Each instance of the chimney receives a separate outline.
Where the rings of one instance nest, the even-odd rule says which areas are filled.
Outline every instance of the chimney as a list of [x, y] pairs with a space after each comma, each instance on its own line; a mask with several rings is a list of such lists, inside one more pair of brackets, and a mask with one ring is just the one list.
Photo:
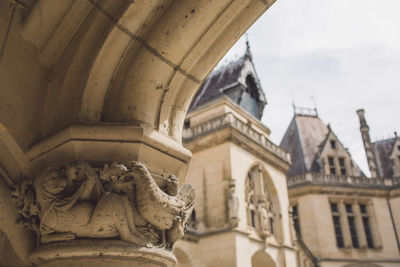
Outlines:
[[379, 178], [379, 175], [377, 170], [377, 166], [376, 159], [372, 143], [370, 139], [369, 130], [369, 126], [368, 126], [364, 115], [365, 111], [362, 109], [358, 109], [357, 112], [360, 122], [360, 129], [363, 141], [367, 159], [368, 164], [371, 175], [374, 178]]

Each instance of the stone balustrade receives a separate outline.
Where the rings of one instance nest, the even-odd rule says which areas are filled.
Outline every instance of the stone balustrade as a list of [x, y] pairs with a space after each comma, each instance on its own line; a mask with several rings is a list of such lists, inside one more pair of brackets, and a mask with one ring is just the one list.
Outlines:
[[290, 162], [290, 154], [273, 143], [267, 138], [262, 134], [253, 129], [250, 124], [246, 123], [235, 116], [231, 113], [226, 113], [226, 114], [211, 119], [183, 130], [183, 138], [184, 142], [188, 142], [200, 137], [222, 129], [226, 127], [231, 127], [243, 134], [266, 149], [273, 154], [287, 162]]
[[360, 177], [341, 175], [334, 175], [319, 173], [307, 173], [296, 176], [287, 178], [287, 182], [289, 189], [297, 186], [309, 184], [318, 185], [348, 186], [364, 187], [369, 188], [383, 188], [400, 187], [400, 177], [394, 178], [374, 178]]

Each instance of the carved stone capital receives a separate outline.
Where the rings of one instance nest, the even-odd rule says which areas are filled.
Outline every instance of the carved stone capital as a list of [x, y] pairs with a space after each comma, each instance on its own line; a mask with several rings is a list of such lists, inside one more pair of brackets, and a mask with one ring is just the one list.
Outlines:
[[[159, 175], [151, 174], [145, 165], [135, 161], [125, 163], [106, 163], [102, 168], [96, 168], [85, 162], [73, 162], [62, 168], [49, 167], [33, 180], [28, 180], [18, 185], [13, 194], [14, 199], [17, 204], [20, 216], [18, 222], [23, 227], [30, 229], [36, 233], [38, 246], [31, 256], [31, 260], [35, 262], [47, 258], [68, 258], [68, 251], [73, 250], [73, 257], [87, 257], [86, 252], [98, 259], [99, 255], [105, 255], [109, 257], [122, 256], [127, 250], [130, 258], [136, 258], [145, 257], [153, 249], [173, 265], [174, 257], [170, 253], [174, 243], [184, 235], [184, 230], [192, 212], [194, 203], [194, 190], [189, 184], [179, 187], [176, 176], [170, 175], [167, 179]], [[110, 250], [110, 245], [117, 248]]]

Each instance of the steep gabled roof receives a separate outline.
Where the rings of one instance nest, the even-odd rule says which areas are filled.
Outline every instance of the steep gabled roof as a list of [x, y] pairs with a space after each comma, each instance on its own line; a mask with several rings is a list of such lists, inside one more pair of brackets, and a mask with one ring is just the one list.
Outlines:
[[189, 108], [189, 112], [202, 106], [209, 102], [226, 95], [232, 99], [237, 104], [252, 114], [260, 119], [262, 112], [259, 114], [255, 114], [254, 107], [248, 106], [252, 103], [248, 101], [245, 101], [249, 99], [242, 99], [241, 94], [230, 94], [228, 90], [235, 88], [240, 89], [237, 91], [244, 91], [247, 87], [246, 80], [246, 76], [250, 74], [253, 77], [258, 97], [255, 102], [263, 109], [263, 108], [266, 103], [266, 99], [255, 70], [251, 55], [247, 52], [244, 56], [240, 57], [239, 59], [219, 68], [210, 74], [200, 87], [193, 99]]
[[[309, 172], [320, 172], [320, 167], [318, 161], [318, 155], [325, 146], [330, 135], [333, 134], [338, 142], [344, 147], [336, 135], [331, 130], [328, 126], [324, 124], [320, 118], [316, 115], [295, 114], [281, 142], [280, 147], [287, 151], [291, 154], [292, 166], [286, 176], [291, 177]], [[354, 175], [359, 176], [365, 176], [355, 162], [351, 158], [350, 154], [349, 154], [351, 161]]]
[[[349, 157], [353, 175], [355, 176], [362, 177], [366, 177], [365, 175], [359, 167], [352, 158], [350, 154], [346, 148], [337, 136], [332, 130], [329, 124], [327, 125], [328, 131], [328, 132], [324, 140], [319, 146], [319, 154], [321, 154], [326, 146], [328, 146], [328, 141], [333, 140], [335, 140], [341, 148], [345, 150]], [[314, 171], [317, 169], [313, 166], [318, 162], [314, 162], [313, 165], [312, 171]]]
[[292, 166], [288, 173], [288, 177], [294, 176], [312, 171], [317, 171], [314, 162], [319, 149], [320, 144], [324, 141], [328, 133], [328, 128], [317, 116], [296, 114], [293, 118], [281, 142], [280, 147], [291, 153], [292, 161]]
[[302, 145], [300, 139], [298, 128], [296, 121], [296, 115], [290, 123], [280, 144], [280, 147], [290, 153], [292, 164], [287, 174], [288, 178], [289, 177], [295, 176], [302, 173], [306, 173], [307, 171], [303, 155]]
[[380, 140], [373, 143], [374, 151], [376, 157], [379, 175], [381, 177], [392, 177], [393, 175], [393, 167], [390, 158], [396, 138], [389, 138], [391, 139]]

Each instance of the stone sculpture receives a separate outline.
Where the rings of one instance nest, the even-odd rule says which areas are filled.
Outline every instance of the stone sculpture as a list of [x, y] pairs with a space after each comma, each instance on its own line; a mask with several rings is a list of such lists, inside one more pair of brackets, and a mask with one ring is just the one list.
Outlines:
[[294, 245], [297, 240], [297, 236], [294, 222], [293, 213], [293, 207], [291, 206], [289, 206], [289, 226], [290, 234], [292, 242]]
[[74, 239], [91, 238], [117, 238], [137, 245], [146, 247], [157, 246], [172, 249], [173, 243], [183, 236], [185, 227], [193, 209], [194, 201], [194, 190], [189, 184], [179, 188], [176, 177], [172, 176], [165, 180], [166, 188], [161, 190], [144, 164], [137, 162], [129, 162], [125, 164], [107, 164], [101, 169], [95, 169], [85, 162], [77, 162], [69, 165], [62, 169], [49, 168], [33, 181], [26, 181], [17, 187], [14, 192], [14, 196], [20, 211], [20, 224], [37, 232], [39, 243], [49, 243], [59, 241], [69, 241]]
[[267, 205], [264, 200], [260, 200], [260, 201], [257, 208], [260, 221], [260, 236], [264, 238], [268, 237], [270, 235], [269, 226], [269, 218], [267, 210], [268, 209]]
[[233, 227], [233, 228], [238, 226], [239, 218], [238, 214], [239, 208], [239, 202], [238, 198], [235, 194], [235, 180], [230, 180], [229, 183], [229, 202], [228, 200], [229, 208], [229, 218], [230, 226]]

